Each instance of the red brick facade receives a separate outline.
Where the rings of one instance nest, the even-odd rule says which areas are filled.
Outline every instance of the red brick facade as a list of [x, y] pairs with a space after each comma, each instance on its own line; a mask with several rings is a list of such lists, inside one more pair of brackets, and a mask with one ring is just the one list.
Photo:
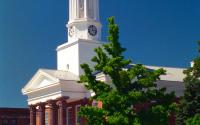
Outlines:
[[[86, 120], [77, 116], [77, 114], [79, 107], [87, 104], [92, 105], [93, 105], [92, 103], [87, 100], [89, 99], [84, 99], [72, 102], [67, 103], [67, 98], [59, 98], [61, 99], [51, 100], [45, 103], [38, 103], [40, 104], [30, 106], [30, 125], [87, 125]], [[135, 105], [136, 110], [140, 110], [142, 105], [142, 107], [144, 107], [148, 108], [149, 107], [149, 103], [147, 103], [143, 104]], [[169, 125], [175, 125], [175, 118], [173, 114], [169, 118]], [[103, 105], [102, 102], [96, 102], [95, 106], [102, 108]], [[47, 116], [48, 113], [48, 118]]]
[[86, 99], [79, 100], [74, 102], [71, 102], [67, 103], [67, 98], [63, 97], [65, 98], [55, 99], [57, 100], [50, 100], [44, 103], [40, 103], [35, 105], [31, 105], [30, 108], [30, 125], [77, 125], [77, 122], [79, 122], [78, 125], [85, 125], [86, 123], [86, 121], [82, 118], [78, 117], [77, 114], [79, 107], [84, 105], [87, 104], [88, 104], [88, 100]]
[[29, 109], [21, 108], [0, 108], [0, 125], [29, 125], [30, 120], [29, 119]]

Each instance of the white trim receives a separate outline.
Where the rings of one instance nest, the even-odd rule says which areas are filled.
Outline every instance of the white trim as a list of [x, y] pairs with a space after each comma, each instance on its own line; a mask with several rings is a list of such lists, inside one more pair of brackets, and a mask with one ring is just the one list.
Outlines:
[[106, 42], [103, 42], [92, 40], [79, 39], [81, 38], [77, 39], [77, 41], [70, 43], [68, 43], [68, 42], [61, 45], [57, 47], [56, 51], [60, 51], [64, 49], [68, 48], [77, 44], [80, 43], [86, 42], [87, 43], [99, 44], [100, 45], [104, 44]]
[[55, 92], [53, 93], [44, 95], [37, 97], [29, 99], [28, 100], [28, 101], [32, 101], [45, 98], [59, 94], [61, 94], [62, 91], [57, 91], [59, 92]]
[[76, 125], [81, 125], [79, 124], [78, 123], [78, 117], [77, 113], [78, 115], [77, 108], [80, 108], [81, 107], [80, 103], [79, 105], [76, 105], [75, 109], [76, 121]]
[[40, 91], [38, 90], [49, 89], [51, 87], [53, 87], [59, 85], [60, 85], [59, 81], [58, 83], [54, 83], [47, 86], [42, 87], [32, 90], [27, 91], [23, 91], [23, 95], [25, 95], [35, 92]]
[[50, 81], [51, 79], [53, 83], [58, 83], [59, 81], [60, 80], [50, 75], [43, 71], [41, 70], [43, 69], [39, 69], [29, 82], [28, 82], [24, 88], [22, 88], [22, 92], [24, 96], [25, 95], [31, 92], [31, 90], [28, 90], [36, 83], [34, 82], [41, 78], [45, 78], [45, 77], [50, 79]]

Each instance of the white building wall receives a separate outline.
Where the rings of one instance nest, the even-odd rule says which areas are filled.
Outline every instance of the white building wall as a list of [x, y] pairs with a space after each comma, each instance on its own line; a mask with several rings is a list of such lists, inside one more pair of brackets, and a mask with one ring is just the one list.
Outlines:
[[71, 71], [69, 72], [76, 74], [74, 75], [78, 75], [79, 73], [79, 63], [78, 46], [77, 41], [76, 43], [66, 44], [64, 44], [58, 47], [57, 50], [57, 68], [58, 70]]
[[[79, 47], [79, 63], [80, 65], [84, 63], [90, 64], [88, 65], [92, 67], [94, 64], [91, 60], [96, 54], [94, 51], [94, 48], [96, 48], [102, 45], [101, 43], [97, 41], [92, 41], [86, 40], [81, 42], [80, 40]], [[83, 70], [81, 68], [79, 69], [80, 75], [83, 74]]]
[[94, 48], [96, 48], [101, 45], [101, 43], [97, 41], [93, 41], [80, 39], [78, 41], [71, 43], [67, 43], [62, 45], [57, 48], [57, 69], [60, 70], [69, 71], [74, 74], [78, 76], [80, 76], [83, 72], [81, 68], [80, 67], [81, 64], [86, 63], [87, 63], [92, 66], [94, 64], [91, 62], [91, 58], [95, 55]]

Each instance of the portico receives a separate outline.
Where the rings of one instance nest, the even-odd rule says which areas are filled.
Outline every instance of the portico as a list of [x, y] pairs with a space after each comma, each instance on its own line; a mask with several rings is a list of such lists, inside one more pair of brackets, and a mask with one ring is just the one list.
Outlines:
[[[48, 102], [40, 103], [33, 105], [31, 105], [29, 106], [30, 110], [30, 125], [47, 125], [45, 124], [52, 125], [66, 125], [66, 118], [67, 101], [68, 97], [64, 97], [54, 100], [49, 100]], [[49, 119], [46, 119], [47, 118]]]
[[76, 82], [80, 79], [77, 76], [67, 71], [52, 70], [46, 69], [39, 69], [38, 71], [29, 82], [22, 90], [24, 94], [28, 95], [28, 103], [30, 110], [30, 125], [75, 125], [79, 123], [80, 125], [84, 125], [84, 120], [79, 120], [78, 122], [78, 116], [77, 114], [80, 107], [80, 106], [88, 104], [88, 99], [90, 95], [83, 85], [82, 85]]
[[[78, 121], [77, 117], [77, 111], [80, 107], [81, 106], [88, 104], [89, 104], [87, 99], [83, 99], [76, 102], [71, 103], [67, 103], [68, 97], [63, 97], [55, 100], [51, 100], [46, 103], [39, 103], [34, 105], [30, 105], [29, 107], [30, 111], [30, 125], [76, 125], [76, 123], [79, 123], [81, 125], [85, 125], [85, 120], [81, 118], [80, 117], [80, 121]], [[70, 108], [70, 112], [69, 110]], [[71, 116], [68, 116], [69, 115]]]

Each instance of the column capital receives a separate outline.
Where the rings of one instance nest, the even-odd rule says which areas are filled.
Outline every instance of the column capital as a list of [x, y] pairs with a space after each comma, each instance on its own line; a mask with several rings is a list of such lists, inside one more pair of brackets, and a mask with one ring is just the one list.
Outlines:
[[37, 111], [39, 119], [39, 125], [45, 125], [45, 109], [46, 103], [43, 103], [41, 102], [37, 104], [38, 108]]
[[35, 112], [36, 110], [36, 105], [29, 105], [29, 110]]
[[58, 119], [58, 125], [66, 125], [66, 113], [67, 103], [67, 99], [69, 99], [69, 97], [62, 97], [57, 99], [57, 103], [55, 103], [59, 106], [58, 113], [58, 117], [59, 121]]
[[67, 103], [67, 99], [69, 99], [69, 97], [62, 97], [57, 99], [57, 103], [56, 104], [60, 107], [64, 107], [62, 106], [66, 107]]
[[56, 102], [58, 101], [56, 100], [49, 100], [48, 102], [47, 100], [47, 105], [48, 105], [50, 109], [56, 109], [57, 107]]
[[30, 125], [36, 125], [36, 106], [34, 105], [29, 105], [30, 115]]
[[47, 104], [43, 103], [39, 103], [37, 104], [38, 108], [38, 111], [41, 112], [45, 110], [45, 105]]
[[34, 106], [38, 106], [42, 107], [46, 105], [46, 103], [45, 102], [42, 102], [38, 103]]

